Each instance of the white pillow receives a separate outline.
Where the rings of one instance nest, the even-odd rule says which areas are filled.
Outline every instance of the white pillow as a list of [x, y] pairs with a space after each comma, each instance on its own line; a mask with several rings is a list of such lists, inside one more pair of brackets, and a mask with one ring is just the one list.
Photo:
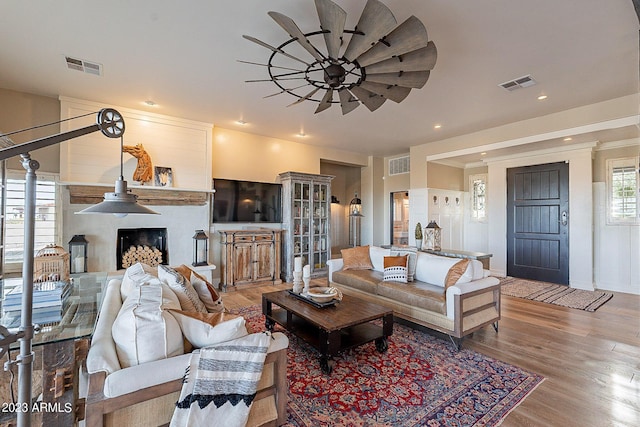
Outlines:
[[190, 282], [198, 294], [199, 298], [204, 304], [208, 313], [213, 313], [222, 312], [224, 309], [224, 305], [222, 299], [213, 286], [198, 274], [192, 271], [190, 277]]
[[207, 309], [204, 304], [200, 299], [196, 291], [187, 278], [174, 269], [165, 265], [158, 265], [158, 277], [162, 282], [167, 284], [175, 293], [179, 300], [182, 310], [206, 313]]
[[112, 336], [116, 346], [116, 352], [122, 368], [133, 366], [182, 354], [184, 353], [183, 338], [179, 324], [167, 309], [180, 309], [180, 305], [176, 296], [170, 288], [163, 284], [143, 284], [132, 289], [130, 295], [124, 302], [112, 326]]
[[248, 335], [244, 318], [240, 316], [223, 313], [198, 313], [175, 310], [170, 311], [180, 326], [183, 336], [196, 348], [200, 348], [209, 346], [239, 338]]
[[375, 271], [384, 272], [384, 257], [392, 255], [390, 249], [383, 248], [375, 246], [370, 246], [369, 253], [370, 251], [370, 259]]
[[414, 282], [417, 260], [417, 248], [392, 248], [392, 254], [398, 256], [407, 255], [408, 253], [409, 256], [407, 268], [407, 282]]
[[155, 279], [157, 280], [157, 269], [138, 262], [127, 268], [123, 276], [120, 288], [121, 297], [122, 301], [126, 300], [133, 288], [151, 282]]

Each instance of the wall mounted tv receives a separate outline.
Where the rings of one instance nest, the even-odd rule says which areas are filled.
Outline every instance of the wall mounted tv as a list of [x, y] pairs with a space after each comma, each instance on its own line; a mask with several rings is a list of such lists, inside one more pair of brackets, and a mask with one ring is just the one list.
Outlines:
[[216, 223], [242, 222], [257, 223], [282, 223], [281, 190], [281, 184], [219, 179], [213, 179], [214, 190], [213, 197], [213, 209], [212, 221]]

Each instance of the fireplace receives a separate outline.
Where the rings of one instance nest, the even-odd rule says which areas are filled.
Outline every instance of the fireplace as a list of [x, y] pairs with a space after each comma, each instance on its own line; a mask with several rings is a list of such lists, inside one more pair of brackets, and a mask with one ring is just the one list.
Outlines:
[[167, 246], [167, 228], [135, 228], [131, 229], [117, 229], [116, 259], [116, 269], [124, 269], [137, 262], [141, 262], [153, 266], [160, 264], [168, 264], [169, 260]]

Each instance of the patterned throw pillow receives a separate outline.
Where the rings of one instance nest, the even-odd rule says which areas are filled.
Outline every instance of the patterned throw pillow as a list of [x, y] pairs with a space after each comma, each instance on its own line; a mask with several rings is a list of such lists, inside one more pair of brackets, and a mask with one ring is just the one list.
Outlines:
[[409, 256], [408, 260], [407, 269], [407, 278], [408, 282], [413, 282], [415, 275], [417, 263], [417, 248], [403, 247], [395, 247], [394, 245], [391, 249], [393, 255], [399, 255], [397, 256], [405, 255]]
[[446, 276], [445, 281], [445, 290], [450, 286], [455, 285], [460, 278], [465, 272], [467, 268], [470, 261], [469, 259], [462, 259], [462, 260], [453, 265], [449, 270]]
[[388, 256], [384, 257], [384, 270], [383, 281], [394, 281], [398, 282], [407, 283], [407, 267], [409, 254], [401, 256]]
[[194, 311], [202, 313], [207, 313], [206, 307], [199, 297], [196, 291], [187, 278], [173, 268], [161, 264], [158, 267], [158, 277], [162, 282], [167, 284], [175, 293], [179, 300], [182, 310], [187, 311]]
[[373, 265], [370, 258], [369, 251], [369, 245], [365, 246], [362, 246], [351, 248], [341, 250], [343, 261], [343, 270], [362, 270], [373, 269]]

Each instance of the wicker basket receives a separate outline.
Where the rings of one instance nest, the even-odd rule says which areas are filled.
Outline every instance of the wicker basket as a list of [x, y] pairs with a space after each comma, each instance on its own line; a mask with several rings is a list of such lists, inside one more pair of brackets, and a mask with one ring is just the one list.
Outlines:
[[34, 282], [53, 281], [69, 281], [69, 255], [62, 247], [52, 244], [51, 244], [38, 251], [34, 260]]

